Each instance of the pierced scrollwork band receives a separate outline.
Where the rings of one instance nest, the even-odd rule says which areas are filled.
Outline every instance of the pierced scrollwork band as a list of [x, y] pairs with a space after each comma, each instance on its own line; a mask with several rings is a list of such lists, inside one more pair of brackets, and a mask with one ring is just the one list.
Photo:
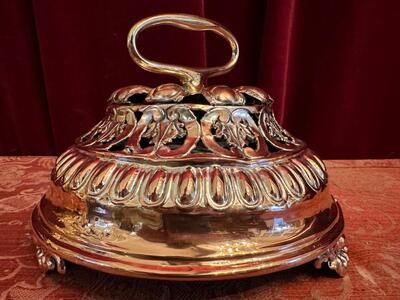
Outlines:
[[108, 109], [107, 116], [86, 134], [76, 141], [79, 148], [118, 153], [136, 157], [173, 159], [180, 158], [194, 159], [198, 158], [202, 159], [207, 158], [213, 159], [218, 158], [254, 159], [270, 156], [272, 152], [300, 150], [304, 144], [292, 136], [276, 122], [270, 106], [219, 106], [189, 104], [137, 105], [111, 105]]
[[92, 147], [99, 150], [103, 149], [106, 150], [112, 145], [121, 140], [123, 140], [131, 135], [136, 125], [136, 119], [133, 113], [133, 111], [125, 107], [123, 107], [117, 110], [111, 110], [104, 119], [99, 122], [98, 124], [82, 137], [79, 141], [80, 146], [85, 147]]
[[294, 137], [286, 130], [280, 126], [276, 119], [272, 110], [264, 108], [260, 115], [260, 125], [262, 129], [261, 131], [264, 135], [267, 140], [275, 147], [282, 150], [288, 150], [286, 151], [294, 150], [303, 144], [303, 142], [299, 140]]
[[227, 157], [237, 157], [254, 158], [266, 156], [269, 152], [265, 140], [263, 139], [259, 129], [255, 122], [252, 118], [249, 111], [245, 109], [240, 109], [230, 110], [225, 107], [218, 107], [207, 112], [201, 121], [202, 129], [202, 141], [213, 153], [217, 153]]
[[200, 137], [200, 127], [194, 115], [188, 107], [184, 105], [177, 105], [163, 109], [159, 107], [149, 107], [145, 109], [132, 135], [127, 141], [125, 151], [129, 154], [134, 154], [155, 156], [162, 157], [178, 157], [183, 156], [191, 151]]

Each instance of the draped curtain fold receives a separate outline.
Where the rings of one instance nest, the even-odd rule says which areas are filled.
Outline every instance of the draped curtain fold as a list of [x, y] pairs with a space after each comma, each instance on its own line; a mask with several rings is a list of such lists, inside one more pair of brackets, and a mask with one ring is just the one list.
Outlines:
[[[0, 155], [35, 155], [58, 154], [103, 117], [108, 96], [117, 88], [131, 84], [158, 85], [176, 79], [146, 72], [132, 62], [125, 46], [127, 33], [132, 25], [142, 18], [159, 13], [177, 12], [195, 14], [215, 20], [231, 30], [241, 44], [239, 62], [230, 73], [209, 80], [209, 84], [254, 85], [265, 89], [275, 100], [274, 107], [278, 119], [286, 129], [305, 141], [324, 158], [379, 158], [400, 157], [399, 126], [400, 14], [400, 0], [347, 0], [325, 1], [316, 0], [218, 1], [195, 0], [191, 1], [171, 0], [136, 1], [126, 0], [115, 1], [97, 0], [16, 0], [12, 1], [0, 1]], [[222, 64], [231, 56], [226, 42], [216, 35], [193, 32], [163, 26], [141, 33], [139, 46], [144, 55], [158, 61], [197, 66], [213, 66]]]

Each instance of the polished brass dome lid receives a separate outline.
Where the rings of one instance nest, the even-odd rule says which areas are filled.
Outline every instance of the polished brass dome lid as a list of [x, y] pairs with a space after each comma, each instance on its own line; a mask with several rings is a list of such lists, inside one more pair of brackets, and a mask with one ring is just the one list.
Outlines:
[[[128, 276], [184, 280], [206, 280], [245, 277], [273, 272], [314, 260], [318, 268], [324, 261], [341, 275], [346, 271], [348, 258], [343, 236], [344, 221], [339, 204], [329, 193], [326, 168], [321, 160], [300, 140], [294, 137], [277, 123], [273, 113], [273, 99], [258, 87], [243, 86], [232, 88], [224, 85], [206, 86], [206, 78], [226, 73], [232, 69], [238, 59], [239, 47], [235, 38], [228, 30], [216, 22], [195, 16], [182, 14], [167, 14], [144, 19], [133, 26], [128, 36], [128, 49], [134, 61], [148, 71], [173, 75], [180, 79], [182, 85], [167, 83], [154, 88], [138, 85], [118, 89], [110, 97], [105, 117], [58, 158], [52, 173], [52, 185], [33, 212], [32, 223], [39, 264], [46, 270], [57, 269], [61, 272], [65, 271], [64, 259], [99, 270]], [[232, 58], [223, 67], [195, 68], [158, 63], [144, 58], [137, 49], [136, 38], [141, 30], [161, 24], [197, 31], [212, 31], [227, 39], [232, 49]]]

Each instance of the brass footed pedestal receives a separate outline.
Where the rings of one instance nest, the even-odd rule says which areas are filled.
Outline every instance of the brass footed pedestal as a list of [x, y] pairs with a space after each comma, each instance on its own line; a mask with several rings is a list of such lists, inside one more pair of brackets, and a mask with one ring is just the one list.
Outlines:
[[[183, 84], [166, 84], [153, 88], [135, 85], [120, 89], [111, 95], [105, 118], [57, 159], [49, 191], [35, 208], [32, 215], [33, 234], [38, 262], [43, 269], [65, 273], [64, 259], [80, 265], [111, 273], [136, 277], [178, 280], [211, 280], [243, 277], [269, 273], [313, 261], [318, 269], [324, 262], [341, 276], [346, 272], [348, 258], [343, 236], [344, 221], [340, 206], [329, 192], [325, 167], [321, 160], [301, 141], [291, 135], [276, 122], [272, 109], [272, 99], [262, 89], [246, 86], [232, 88], [225, 86], [205, 86], [205, 78], [229, 72], [237, 61], [239, 52], [237, 41], [229, 31], [213, 21], [189, 15], [178, 14], [156, 16], [142, 20], [133, 27], [128, 36], [128, 47], [133, 60], [148, 71], [176, 75]], [[163, 64], [145, 59], [136, 48], [136, 36], [144, 28], [164, 24], [191, 30], [210, 30], [226, 38], [232, 49], [232, 58], [225, 66], [203, 69]]]

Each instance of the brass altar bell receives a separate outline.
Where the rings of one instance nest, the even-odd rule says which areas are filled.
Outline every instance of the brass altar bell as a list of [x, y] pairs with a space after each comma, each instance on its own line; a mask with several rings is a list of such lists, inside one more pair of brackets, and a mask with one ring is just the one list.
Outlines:
[[[153, 88], [140, 85], [133, 85], [116, 90], [110, 97], [105, 117], [58, 158], [52, 173], [52, 184], [32, 213], [32, 227], [39, 265], [46, 271], [55, 269], [61, 273], [65, 272], [64, 260], [105, 272], [129, 276], [173, 280], [210, 280], [245, 277], [269, 273], [313, 261], [318, 269], [325, 262], [340, 275], [344, 275], [349, 260], [343, 238], [344, 220], [339, 204], [329, 191], [327, 173], [323, 162], [300, 140], [296, 138], [278, 124], [272, 111], [273, 101], [267, 93], [257, 87], [243, 86], [232, 88], [224, 85], [206, 86], [206, 78], [229, 72], [238, 60], [239, 46], [231, 32], [216, 22], [192, 15], [180, 14], [164, 14], [143, 19], [133, 26], [128, 36], [128, 49], [133, 60], [146, 71], [177, 76], [182, 84], [167, 83]], [[143, 57], [137, 48], [136, 39], [141, 30], [159, 25], [169, 25], [193, 31], [213, 31], [227, 40], [232, 49], [231, 59], [223, 67], [195, 68], [156, 62]]]

